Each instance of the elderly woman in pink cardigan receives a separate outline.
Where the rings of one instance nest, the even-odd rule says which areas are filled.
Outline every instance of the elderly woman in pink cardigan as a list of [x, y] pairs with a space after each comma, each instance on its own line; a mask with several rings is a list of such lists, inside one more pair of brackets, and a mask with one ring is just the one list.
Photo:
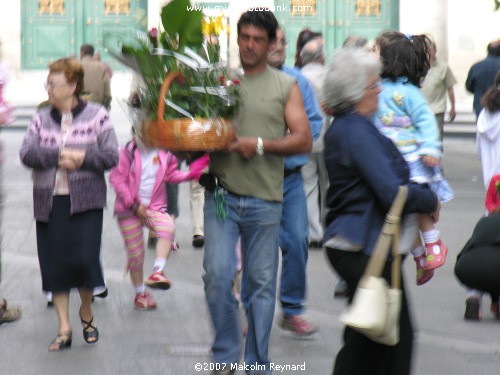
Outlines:
[[71, 289], [78, 288], [81, 300], [79, 311], [85, 341], [90, 344], [96, 344], [100, 336], [92, 312], [91, 301], [94, 288], [104, 286], [104, 281], [100, 261], [101, 238], [103, 219], [103, 208], [106, 204], [106, 184], [104, 173], [118, 163], [118, 144], [108, 113], [103, 106], [83, 101], [79, 98], [83, 88], [83, 68], [78, 61], [64, 57], [50, 64], [46, 85], [50, 105], [39, 109], [34, 117], [21, 146], [20, 155], [22, 163], [33, 170], [33, 193], [38, 255], [41, 271], [43, 291], [53, 291], [53, 301], [59, 322], [58, 334], [49, 347], [49, 351], [58, 351], [72, 347], [72, 330], [69, 317], [69, 298]]

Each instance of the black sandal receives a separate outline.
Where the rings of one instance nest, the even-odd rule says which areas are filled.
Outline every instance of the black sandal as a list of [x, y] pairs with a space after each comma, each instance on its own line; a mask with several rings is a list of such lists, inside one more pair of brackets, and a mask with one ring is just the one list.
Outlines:
[[81, 316], [81, 310], [80, 312], [80, 316], [81, 322], [83, 326], [83, 336], [85, 341], [89, 344], [93, 344], [97, 343], [99, 336], [99, 332], [96, 326], [92, 325], [94, 319], [93, 315], [90, 321], [85, 321]]
[[57, 337], [55, 338], [49, 346], [49, 351], [53, 352], [71, 348], [72, 342], [72, 332], [68, 332], [70, 333], [58, 333]]

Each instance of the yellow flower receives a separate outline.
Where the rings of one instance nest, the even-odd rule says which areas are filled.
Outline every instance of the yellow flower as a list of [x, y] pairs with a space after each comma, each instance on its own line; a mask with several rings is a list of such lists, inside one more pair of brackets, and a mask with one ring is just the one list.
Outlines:
[[202, 18], [201, 29], [203, 34], [206, 35], [210, 35], [210, 25], [205, 18]]
[[217, 17], [213, 20], [214, 22], [214, 31], [216, 35], [220, 35], [221, 31], [225, 30], [224, 29], [224, 26], [223, 21], [224, 17], [222, 15], [218, 17]]
[[223, 21], [224, 20], [224, 16], [220, 15], [222, 16], [216, 17], [208, 17], [208, 20], [205, 18], [202, 19], [202, 33], [207, 36], [219, 36], [220, 34], [225, 28]]

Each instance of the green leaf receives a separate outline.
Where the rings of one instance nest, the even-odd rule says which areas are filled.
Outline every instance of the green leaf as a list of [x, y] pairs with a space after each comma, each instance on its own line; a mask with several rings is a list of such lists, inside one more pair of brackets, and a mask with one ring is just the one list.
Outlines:
[[171, 40], [176, 40], [178, 34], [179, 38], [179, 50], [186, 46], [193, 48], [200, 47], [203, 41], [203, 36], [201, 30], [201, 23], [203, 16], [201, 10], [193, 10], [189, 0], [174, 0], [162, 8], [161, 15], [162, 24], [165, 31]]

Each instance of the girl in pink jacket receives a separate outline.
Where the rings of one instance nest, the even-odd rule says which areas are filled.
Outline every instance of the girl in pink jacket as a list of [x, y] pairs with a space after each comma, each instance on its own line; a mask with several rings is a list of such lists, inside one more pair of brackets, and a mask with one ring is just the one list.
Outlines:
[[[145, 284], [152, 288], [166, 290], [170, 288], [171, 283], [164, 273], [166, 262], [171, 250], [174, 237], [174, 223], [167, 211], [167, 202], [166, 183], [178, 183], [199, 178], [202, 170], [209, 163], [207, 158], [199, 159], [191, 164], [189, 172], [183, 172], [177, 169], [178, 161], [172, 153], [166, 151], [148, 148], [134, 139], [121, 149], [118, 166], [111, 171], [109, 179], [116, 192], [116, 198], [114, 212], [124, 239], [128, 257], [127, 269], [130, 271], [131, 279], [135, 292], [134, 307], [140, 310], [150, 310], [156, 308], [156, 304], [149, 293], [145, 292]], [[145, 255], [143, 233], [143, 225], [155, 231], [158, 237], [156, 248], [156, 256], [153, 267], [153, 273], [149, 276], [144, 285], [143, 265]]]

